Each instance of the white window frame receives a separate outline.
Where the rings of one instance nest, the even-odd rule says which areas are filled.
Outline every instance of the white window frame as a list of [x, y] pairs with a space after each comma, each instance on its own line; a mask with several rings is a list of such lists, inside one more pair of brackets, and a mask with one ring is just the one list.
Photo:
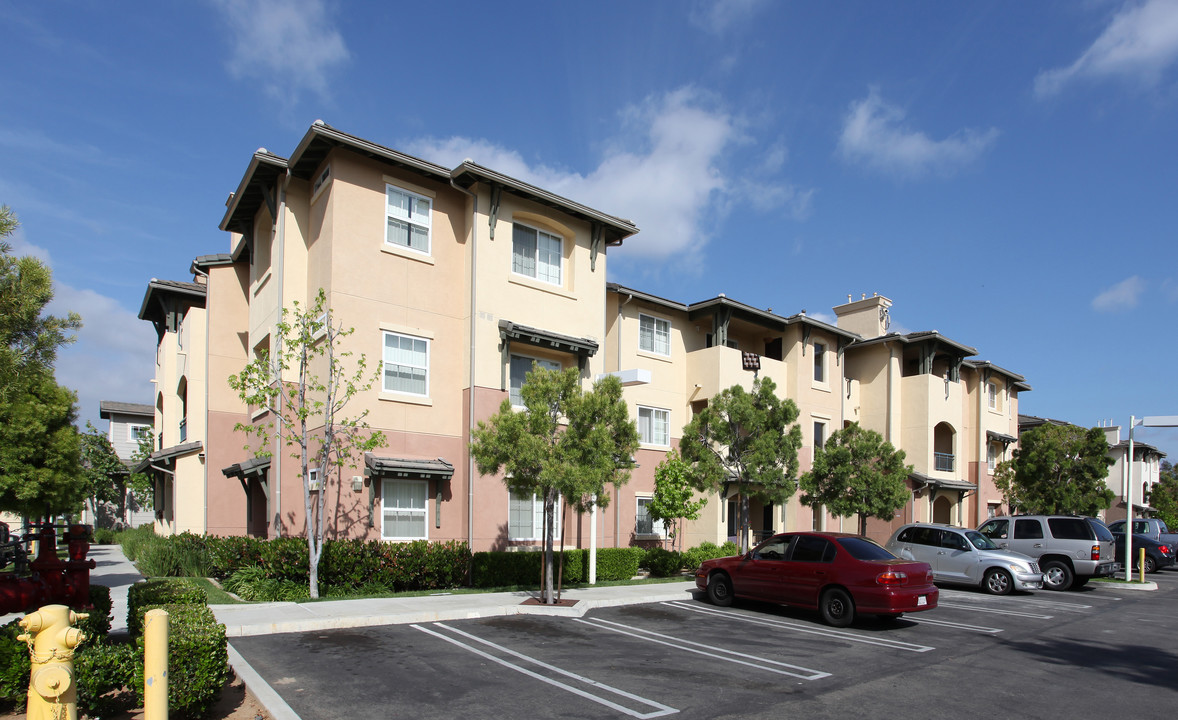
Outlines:
[[812, 346], [812, 351], [814, 355], [814, 375], [813, 382], [820, 384], [827, 384], [826, 347], [825, 343], [815, 341]]
[[995, 471], [997, 466], [1001, 459], [1001, 451], [995, 442], [988, 443], [987, 462], [988, 472], [992, 475]]
[[[514, 383], [515, 377], [511, 371], [512, 361], [519, 359], [530, 360], [534, 365], [538, 365], [551, 371], [555, 371], [559, 372], [563, 370], [562, 364], [556, 361], [522, 354], [512, 353], [509, 359], [508, 374], [508, 385], [509, 397], [514, 408], [523, 408], [522, 399], [520, 403], [516, 403], [516, 396], [522, 388], [522, 379], [518, 390]], [[530, 372], [534, 368], [528, 368]]]
[[991, 381], [987, 383], [987, 401], [988, 409], [996, 411], [998, 410], [998, 387], [997, 383]]
[[[428, 481], [423, 479], [411, 479], [387, 478], [382, 481], [381, 494], [381, 539], [385, 541], [408, 541], [428, 539], [429, 530], [428, 513], [429, 498]], [[387, 504], [390, 497], [389, 486], [397, 484], [410, 484], [425, 488], [421, 507], [391, 508]], [[399, 536], [389, 535], [386, 531], [386, 516], [388, 512], [414, 517], [420, 516], [423, 534], [419, 536]]]
[[[382, 352], [381, 361], [381, 386], [382, 392], [417, 397], [429, 397], [430, 389], [430, 368], [431, 340], [424, 337], [387, 330], [383, 330], [381, 348]], [[425, 343], [425, 365], [417, 365], [409, 363], [393, 363], [385, 356], [388, 349], [387, 342], [389, 336], [408, 339], [414, 341], [420, 341]], [[424, 371], [425, 392], [417, 393], [399, 389], [392, 389], [388, 387], [386, 369], [390, 364]]]
[[[669, 357], [671, 353], [670, 346], [671, 322], [667, 319], [641, 313], [639, 313], [639, 350], [653, 354]], [[651, 325], [649, 335], [643, 326], [644, 321], [650, 321]], [[649, 346], [643, 344], [649, 339]]]
[[813, 430], [814, 434], [813, 441], [813, 446], [815, 451], [818, 449], [823, 448], [828, 437], [827, 428], [827, 424], [825, 421], [815, 420], [813, 423]]
[[[543, 498], [535, 494], [531, 494], [531, 515], [532, 521], [531, 536], [513, 534], [514, 529], [511, 517], [512, 503], [522, 504], [528, 502], [527, 498], [509, 490], [508, 501], [508, 533], [510, 541], [544, 541], [543, 535], [544, 515], [544, 505]], [[561, 498], [558, 494], [554, 510], [553, 527], [554, 538], [559, 538], [561, 529], [560, 509], [562, 503]]]
[[308, 487], [310, 492], [318, 492], [321, 488], [321, 476], [319, 468], [308, 468]]
[[[432, 253], [432, 213], [433, 199], [390, 183], [386, 183], [385, 234], [385, 245], [419, 253], [428, 256]], [[404, 244], [390, 240], [389, 221], [403, 223], [409, 226], [409, 244]], [[401, 194], [409, 198], [409, 210], [406, 212], [394, 207], [389, 199], [393, 193]], [[414, 227], [425, 231], [425, 249], [415, 247], [412, 242]], [[427, 203], [427, 209], [423, 215], [415, 209], [419, 200]]]
[[[515, 222], [513, 226], [511, 265], [512, 273], [558, 287], [562, 287], [564, 282], [564, 237], [560, 234], [548, 231], [525, 223]], [[557, 262], [555, 268], [556, 279], [552, 279], [552, 264], [548, 263], [543, 266], [547, 271], [541, 272], [542, 239], [549, 241], [555, 241], [557, 245]], [[516, 229], [524, 229], [536, 233], [536, 238], [535, 246], [527, 257], [517, 251]], [[531, 260], [530, 271], [524, 264], [515, 262], [517, 257]], [[544, 250], [551, 257], [551, 247]]]
[[[143, 424], [127, 424], [127, 440], [130, 442], [137, 442], [153, 430], [153, 425]], [[136, 430], [141, 430], [143, 434], [137, 435]]]
[[[647, 495], [640, 495], [635, 497], [635, 533], [638, 538], [654, 538], [656, 537], [664, 539], [667, 537], [667, 530], [665, 520], [656, 520], [649, 516], [649, 509], [644, 513], [642, 511], [644, 505], [649, 505], [653, 498]], [[651, 532], [645, 533], [639, 531], [639, 522], [644, 514], [650, 519], [651, 525]]]
[[[640, 444], [663, 448], [670, 447], [670, 409], [638, 405], [637, 422]], [[660, 413], [663, 417], [663, 431], [661, 436], [656, 433], [657, 419]], [[644, 414], [649, 418], [646, 422], [646, 429], [644, 433]]]

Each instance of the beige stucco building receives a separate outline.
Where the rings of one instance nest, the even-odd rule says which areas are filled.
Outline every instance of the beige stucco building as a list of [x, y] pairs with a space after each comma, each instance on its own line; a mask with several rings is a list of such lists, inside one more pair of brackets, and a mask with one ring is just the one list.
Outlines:
[[[661, 542], [664, 532], [647, 514], [656, 468], [694, 412], [721, 389], [754, 381], [741, 362], [748, 353], [759, 357], [759, 372], [799, 406], [803, 444], [798, 463], [805, 473], [825, 438], [853, 421], [878, 431], [908, 454], [912, 500], [891, 522], [872, 525], [872, 535], [885, 535], [890, 525], [914, 518], [975, 525], [997, 508], [990, 470], [1016, 440], [1018, 394], [1028, 389], [1021, 376], [972, 358], [977, 351], [935, 333], [888, 333], [889, 299], [865, 297], [835, 308], [837, 325], [800, 314], [782, 315], [721, 296], [693, 303], [673, 301], [606, 281], [607, 252], [638, 232], [634, 224], [473, 163], [446, 168], [352, 136], [317, 121], [287, 159], [260, 148], [227, 203], [221, 228], [229, 234], [228, 252], [196, 257], [185, 281], [151, 280], [139, 315], [157, 328], [155, 454], [141, 466], [156, 473], [158, 531], [271, 536], [302, 533], [305, 517], [300, 467], [284, 447], [249, 447], [238, 425], [270, 421], [264, 412], [246, 406], [227, 383], [252, 357], [272, 348], [282, 309], [310, 305], [321, 288], [335, 322], [354, 329], [344, 348], [380, 367], [375, 388], [354, 398], [346, 414], [367, 413], [367, 423], [384, 434], [384, 445], [341, 471], [314, 475], [316, 492], [327, 494], [328, 536], [389, 540], [466, 540], [475, 551], [535, 546], [541, 532], [539, 501], [510, 494], [500, 478], [477, 474], [467, 449], [473, 427], [515, 394], [530, 367], [577, 368], [586, 387], [604, 373], [618, 373], [642, 442], [630, 483], [610, 490], [609, 508], [592, 514], [566, 514], [563, 531], [570, 546], [623, 546]], [[853, 529], [856, 525], [803, 505], [796, 495], [784, 505], [752, 504], [750, 529], [759, 535], [787, 529]], [[687, 527], [683, 547], [735, 536], [735, 495], [711, 497], [700, 519]]]

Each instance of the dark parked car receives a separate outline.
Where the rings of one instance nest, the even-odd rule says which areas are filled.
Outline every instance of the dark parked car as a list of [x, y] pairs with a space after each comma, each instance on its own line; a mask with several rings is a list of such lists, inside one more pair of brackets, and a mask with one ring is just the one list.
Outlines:
[[825, 622], [836, 627], [848, 626], [858, 613], [897, 617], [904, 613], [936, 608], [939, 593], [929, 563], [900, 559], [870, 539], [842, 533], [797, 532], [775, 535], [743, 555], [705, 561], [696, 572], [697, 587], [716, 605], [727, 606], [737, 597], [819, 610]]
[[[1158, 541], [1144, 535], [1134, 534], [1133, 539], [1134, 568], [1139, 571], [1140, 565], [1138, 558], [1138, 548], [1144, 548], [1146, 552], [1144, 566], [1145, 573], [1154, 573], [1160, 569], [1174, 564], [1175, 560], [1174, 554], [1169, 545]], [[1113, 533], [1115, 540], [1118, 557], [1123, 557], [1125, 550], [1124, 533]]]

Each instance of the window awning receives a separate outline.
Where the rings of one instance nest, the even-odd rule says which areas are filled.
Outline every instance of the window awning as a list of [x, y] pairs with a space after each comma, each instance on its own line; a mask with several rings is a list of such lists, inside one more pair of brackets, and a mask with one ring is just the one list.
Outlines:
[[144, 473], [154, 465], [167, 465], [171, 463], [178, 457], [203, 450], [203, 445], [199, 440], [189, 443], [173, 446], [154, 452], [147, 458], [136, 464], [132, 470], [135, 473]]
[[262, 458], [252, 458], [243, 462], [234, 464], [222, 469], [222, 473], [227, 477], [236, 477], [243, 479], [251, 475], [261, 475], [269, 470], [271, 463], [271, 458], [266, 457]]
[[939, 489], [965, 491], [977, 490], [977, 485], [963, 480], [934, 478], [918, 472], [913, 472], [908, 476], [913, 480], [929, 487], [933, 487]]
[[991, 440], [1002, 442], [1004, 444], [1008, 445], [1012, 443], [1017, 442], [1017, 438], [1012, 436], [992, 431], [987, 431], [987, 437]]
[[454, 471], [454, 466], [441, 458], [429, 460], [381, 457], [365, 453], [365, 467], [366, 473], [374, 477], [395, 478], [421, 478], [443, 480], [450, 480]]
[[592, 357], [598, 349], [598, 342], [585, 338], [578, 338], [514, 323], [508, 320], [500, 320], [498, 324], [500, 337], [505, 343], [518, 342], [534, 346], [576, 355], [581, 358]]

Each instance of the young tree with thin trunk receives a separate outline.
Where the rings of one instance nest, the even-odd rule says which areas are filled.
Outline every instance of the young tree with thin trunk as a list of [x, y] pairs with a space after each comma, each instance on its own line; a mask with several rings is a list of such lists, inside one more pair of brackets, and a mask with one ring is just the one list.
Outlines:
[[700, 490], [722, 492], [731, 485], [737, 486], [740, 497], [740, 545], [743, 552], [749, 548], [749, 498], [781, 504], [785, 503], [797, 489], [798, 453], [802, 440], [801, 430], [796, 423], [798, 409], [793, 400], [777, 398], [775, 383], [767, 377], [753, 381], [751, 392], [738, 385], [720, 392], [685, 426], [680, 446], [683, 459], [690, 465], [693, 485]]
[[578, 369], [552, 371], [537, 366], [527, 375], [521, 390], [524, 409], [516, 412], [508, 398], [503, 401], [497, 414], [477, 425], [469, 448], [482, 475], [503, 474], [503, 482], [518, 496], [542, 498], [544, 510], [543, 603], [554, 604], [553, 564], [554, 522], [558, 500], [580, 511], [608, 505], [607, 485], [622, 485], [629, 479], [632, 456], [638, 446], [637, 428], [622, 397], [622, 385], [616, 377], [606, 376], [594, 384], [592, 391], [583, 391]]
[[[290, 456], [299, 462], [303, 493], [309, 565], [309, 592], [311, 598], [318, 598], [318, 567], [324, 540], [326, 498], [342, 467], [355, 467], [362, 455], [384, 443], [384, 434], [370, 429], [366, 421], [367, 410], [351, 417], [345, 414], [347, 405], [356, 395], [369, 391], [379, 375], [379, 368], [369, 371], [365, 356], [342, 350], [342, 342], [354, 331], [335, 324], [322, 288], [313, 303], [305, 308], [295, 301], [292, 309], [284, 308], [273, 337], [273, 351], [261, 353], [238, 374], [230, 376], [229, 384], [252, 409], [265, 409], [268, 413], [260, 423], [239, 423], [236, 428], [262, 441], [257, 457], [271, 456], [270, 445], [276, 441], [290, 449]], [[312, 495], [310, 470], [317, 468], [320, 480], [318, 491]]]
[[889, 520], [909, 498], [906, 479], [914, 467], [904, 464], [905, 452], [896, 449], [877, 432], [863, 428], [856, 422], [843, 429], [832, 433], [821, 448], [816, 449], [811, 471], [801, 477], [802, 503], [812, 507], [824, 505], [836, 517], [858, 516], [858, 535], [866, 535], [867, 518], [872, 517]]
[[99, 509], [104, 503], [114, 504], [115, 510], [116, 526], [125, 519], [128, 467], [118, 456], [106, 433], [100, 432], [90, 422], [86, 422], [86, 431], [80, 434], [82, 461], [82, 476], [86, 481], [86, 500], [97, 524], [99, 517]]
[[672, 450], [655, 469], [655, 490], [648, 506], [651, 519], [665, 523], [672, 551], [678, 538], [682, 550], [682, 525], [684, 520], [697, 520], [701, 509], [707, 504], [707, 497], [695, 498], [695, 490], [691, 482], [691, 469], [689, 464], [684, 461], [677, 451]]

